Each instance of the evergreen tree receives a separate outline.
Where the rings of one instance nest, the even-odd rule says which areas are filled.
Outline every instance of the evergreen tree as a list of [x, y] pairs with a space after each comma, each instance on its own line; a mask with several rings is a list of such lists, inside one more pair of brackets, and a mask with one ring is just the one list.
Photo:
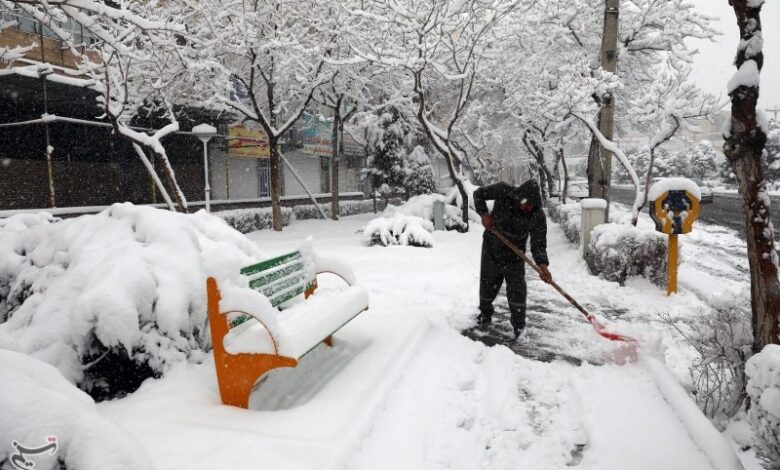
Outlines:
[[780, 121], [772, 120], [769, 124], [768, 138], [764, 150], [764, 157], [767, 165], [766, 172], [766, 179], [768, 184], [776, 186], [780, 185]]
[[715, 151], [709, 143], [699, 143], [691, 148], [690, 163], [691, 171], [691, 175], [700, 179], [703, 179], [709, 175], [713, 174], [717, 170], [716, 157]]
[[386, 197], [390, 193], [404, 188], [407, 177], [406, 162], [407, 158], [406, 141], [411, 128], [402, 118], [398, 110], [392, 107], [384, 109], [378, 117], [370, 123], [366, 129], [366, 133], [369, 146], [368, 168], [363, 171], [363, 178], [370, 178], [373, 189], [380, 190]]
[[430, 194], [436, 192], [436, 184], [430, 158], [426, 153], [422, 146], [417, 145], [407, 157], [407, 176], [405, 182], [406, 193], [409, 197], [424, 194]]
[[672, 177], [690, 176], [689, 152], [686, 148], [680, 151], [670, 152], [666, 163], [668, 175]]

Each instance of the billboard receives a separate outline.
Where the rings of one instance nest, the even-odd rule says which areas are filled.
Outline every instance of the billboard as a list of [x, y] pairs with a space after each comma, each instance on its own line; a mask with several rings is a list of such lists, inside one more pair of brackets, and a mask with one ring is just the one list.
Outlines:
[[262, 129], [247, 126], [245, 123], [231, 125], [228, 130], [228, 157], [234, 157], [257, 158], [269, 158], [270, 154], [270, 149], [268, 140], [265, 133]]
[[305, 114], [303, 117], [304, 122], [304, 126], [301, 130], [303, 146], [303, 153], [322, 156], [333, 156], [333, 147], [332, 130], [333, 122], [326, 119], [318, 115]]
[[342, 155], [347, 157], [356, 158], [361, 158], [366, 156], [366, 150], [365, 146], [356, 140], [352, 135], [360, 135], [360, 130], [355, 126], [344, 126], [344, 131], [342, 137], [342, 141], [341, 145], [342, 149]]

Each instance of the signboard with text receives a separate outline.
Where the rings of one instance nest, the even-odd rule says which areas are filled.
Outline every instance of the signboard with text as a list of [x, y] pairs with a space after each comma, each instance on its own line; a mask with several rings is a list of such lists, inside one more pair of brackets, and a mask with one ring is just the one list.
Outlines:
[[265, 133], [262, 129], [248, 126], [242, 123], [230, 126], [228, 132], [228, 156], [233, 157], [256, 158], [269, 158], [270, 154], [269, 142]]
[[303, 152], [311, 155], [328, 156], [333, 156], [333, 141], [332, 137], [333, 127], [333, 122], [329, 121], [318, 115], [305, 114], [303, 118], [304, 120], [304, 126], [302, 130]]

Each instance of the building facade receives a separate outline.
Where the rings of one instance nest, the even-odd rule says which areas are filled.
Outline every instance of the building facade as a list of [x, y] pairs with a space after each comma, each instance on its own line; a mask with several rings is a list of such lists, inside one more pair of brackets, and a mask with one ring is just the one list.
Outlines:
[[[0, 47], [28, 47], [22, 57], [0, 63], [0, 210], [101, 206], [127, 201], [138, 204], [150, 204], [163, 202], [150, 176], [127, 140], [115, 134], [107, 122], [101, 120], [95, 92], [72, 84], [72, 80], [61, 78], [77, 76], [76, 63], [68, 48], [47, 28], [18, 12], [0, 9], [0, 23], [14, 25], [0, 30]], [[187, 132], [195, 125], [206, 122], [218, 128], [221, 136], [211, 139], [208, 145], [211, 198], [222, 202], [241, 201], [264, 205], [270, 195], [270, 166], [267, 154], [242, 155], [231, 150], [230, 128], [238, 124], [237, 119], [202, 109], [179, 109], [176, 116], [182, 131], [165, 138], [163, 143], [179, 184], [189, 201], [203, 201], [205, 188], [202, 143]], [[314, 194], [330, 193], [331, 156], [304, 151], [303, 142], [296, 137], [304, 123], [300, 123], [296, 132], [292, 132], [282, 149], [290, 165], [283, 165], [283, 197], [306, 196], [304, 185]], [[364, 154], [339, 157], [339, 193], [361, 191], [360, 170], [365, 164]], [[77, 24], [67, 23], [63, 25], [85, 49], [93, 42]], [[84, 122], [36, 122], [45, 114], [79, 119]], [[155, 119], [137, 119], [132, 124], [141, 128], [157, 128]], [[28, 72], [43, 65], [53, 73], [42, 79]]]

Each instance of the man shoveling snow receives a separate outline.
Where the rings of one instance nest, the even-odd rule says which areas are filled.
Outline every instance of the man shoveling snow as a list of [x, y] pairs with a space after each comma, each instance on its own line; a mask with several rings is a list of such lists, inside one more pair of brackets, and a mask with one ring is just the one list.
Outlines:
[[[475, 208], [482, 218], [482, 222], [486, 229], [483, 238], [480, 281], [480, 313], [477, 320], [480, 325], [490, 324], [494, 311], [493, 303], [505, 279], [508, 302], [511, 314], [511, 322], [516, 338], [522, 333], [525, 327], [527, 289], [525, 279], [525, 263], [491, 232], [492, 227], [500, 230], [516, 245], [525, 249], [529, 236], [531, 240], [531, 253], [541, 272], [540, 277], [548, 283], [553, 279], [547, 267], [549, 263], [546, 251], [546, 219], [543, 211], [539, 186], [535, 181], [530, 180], [517, 187], [504, 183], [498, 183], [477, 189], [474, 193]], [[489, 212], [487, 204], [489, 200], [494, 201], [493, 209]]]

